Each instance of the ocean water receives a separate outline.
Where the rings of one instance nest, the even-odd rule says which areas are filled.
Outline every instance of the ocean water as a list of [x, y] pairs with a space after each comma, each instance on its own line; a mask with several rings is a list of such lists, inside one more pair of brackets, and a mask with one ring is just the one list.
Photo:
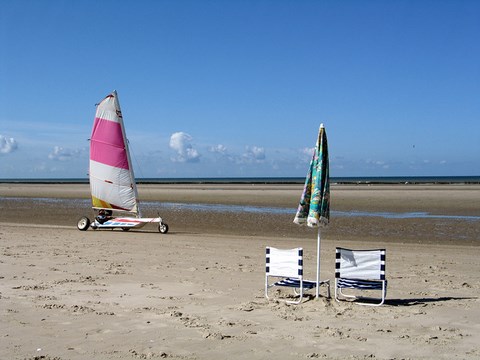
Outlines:
[[[480, 184], [480, 176], [406, 176], [402, 177], [330, 177], [331, 184]], [[142, 184], [303, 184], [306, 177], [238, 177], [234, 178], [228, 177], [221, 178], [141, 178], [137, 179], [137, 183]], [[31, 183], [54, 184], [73, 183], [84, 184], [88, 183], [88, 178], [52, 178], [30, 179], [0, 179], [0, 183]]]

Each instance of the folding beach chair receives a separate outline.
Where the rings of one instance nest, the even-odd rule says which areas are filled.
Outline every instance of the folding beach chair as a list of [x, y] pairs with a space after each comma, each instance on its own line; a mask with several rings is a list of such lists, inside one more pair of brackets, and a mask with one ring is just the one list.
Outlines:
[[381, 297], [380, 302], [376, 303], [368, 302], [355, 302], [362, 305], [379, 306], [385, 302], [387, 283], [385, 276], [386, 249], [366, 250], [353, 250], [336, 247], [336, 254], [335, 289], [335, 298], [337, 301], [341, 300], [370, 299], [368, 298], [344, 293], [342, 289], [350, 289], [366, 291], [375, 290], [381, 291]]
[[[294, 294], [300, 298], [296, 301], [292, 301], [281, 299], [280, 300], [293, 304], [298, 304], [302, 302], [304, 290], [309, 290], [316, 287], [316, 282], [312, 281], [303, 280], [303, 248], [285, 249], [279, 249], [271, 247], [266, 247], [266, 265], [265, 288], [265, 297], [269, 300], [268, 291], [269, 289], [276, 286], [293, 288]], [[328, 285], [328, 297], [330, 297], [330, 289], [329, 280], [320, 282], [320, 285]], [[270, 283], [269, 277], [275, 277], [278, 281]]]

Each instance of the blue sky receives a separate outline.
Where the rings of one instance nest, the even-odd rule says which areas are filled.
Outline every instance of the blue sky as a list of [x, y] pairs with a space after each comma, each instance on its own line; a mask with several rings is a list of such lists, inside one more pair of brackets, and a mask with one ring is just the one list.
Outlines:
[[331, 176], [431, 176], [480, 175], [480, 1], [446, 1], [285, 1], [249, 0], [200, 1], [95, 0], [71, 1], [0, 0], [0, 178], [57, 178], [86, 177], [88, 170], [88, 141], [97, 103], [113, 90], [118, 92], [137, 177], [206, 177], [305, 176], [320, 123], [324, 123], [328, 134]]

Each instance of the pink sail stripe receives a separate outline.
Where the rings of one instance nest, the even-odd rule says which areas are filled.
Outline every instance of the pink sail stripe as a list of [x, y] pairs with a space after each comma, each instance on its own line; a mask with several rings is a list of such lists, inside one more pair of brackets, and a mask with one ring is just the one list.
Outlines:
[[95, 119], [91, 138], [95, 140], [113, 145], [113, 146], [124, 147], [123, 136], [121, 127], [120, 123], [97, 117]]
[[91, 138], [90, 159], [95, 161], [118, 168], [129, 169], [127, 155], [123, 140], [123, 136], [120, 124], [118, 123], [99, 118], [95, 118], [95, 121]]
[[108, 165], [113, 167], [120, 168], [127, 170], [129, 169], [128, 163], [126, 155], [125, 150], [117, 147], [112, 147], [111, 145], [100, 142], [96, 142], [95, 140], [91, 140], [90, 154], [91, 160]]

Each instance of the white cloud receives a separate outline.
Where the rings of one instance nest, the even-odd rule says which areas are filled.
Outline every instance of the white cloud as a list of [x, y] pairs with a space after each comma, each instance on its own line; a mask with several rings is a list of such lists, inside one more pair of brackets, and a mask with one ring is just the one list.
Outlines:
[[200, 159], [200, 155], [196, 149], [194, 149], [191, 143], [193, 139], [189, 134], [182, 132], [177, 132], [171, 135], [169, 144], [170, 148], [174, 150], [178, 154], [172, 158], [172, 161], [177, 162], [198, 162]]
[[381, 160], [377, 160], [367, 159], [366, 162], [366, 164], [370, 166], [375, 168], [375, 167], [383, 169], [388, 169], [390, 168], [390, 164], [386, 163], [386, 162]]
[[221, 144], [216, 145], [212, 146], [209, 149], [210, 152], [215, 153], [221, 154], [223, 155], [227, 153], [227, 147]]
[[252, 146], [251, 148], [247, 147], [247, 151], [251, 153], [256, 160], [264, 160], [266, 156], [265, 155], [265, 149], [262, 147]]
[[309, 147], [301, 149], [301, 153], [305, 155], [309, 155], [307, 156], [311, 157], [313, 156], [314, 148], [310, 148]]
[[16, 140], [12, 138], [8, 138], [2, 135], [0, 135], [0, 153], [6, 154], [14, 151], [17, 149], [18, 145]]
[[265, 153], [265, 149], [263, 147], [253, 146], [248, 146], [246, 147], [246, 151], [242, 156], [242, 160], [245, 162], [260, 162], [264, 161], [266, 157]]
[[81, 151], [77, 150], [65, 149], [59, 146], [55, 146], [53, 150], [48, 156], [49, 159], [56, 161], [66, 161], [71, 159], [79, 155]]
[[312, 158], [314, 153], [315, 148], [306, 147], [300, 150], [300, 157], [301, 161], [307, 162], [311, 161]]

